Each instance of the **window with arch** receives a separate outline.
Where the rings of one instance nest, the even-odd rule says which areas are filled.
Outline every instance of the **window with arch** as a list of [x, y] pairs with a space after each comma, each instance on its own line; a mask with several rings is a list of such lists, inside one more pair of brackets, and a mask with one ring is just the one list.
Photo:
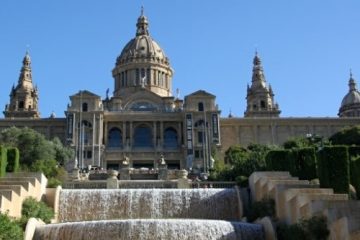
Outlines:
[[88, 110], [88, 105], [85, 101], [83, 104], [82, 102], [82, 110], [83, 112], [87, 112]]
[[198, 111], [204, 111], [204, 106], [203, 102], [199, 102], [198, 105]]
[[120, 129], [115, 127], [113, 128], [111, 128], [108, 133], [108, 139], [107, 143], [108, 147], [121, 147], [122, 145], [122, 134]]
[[168, 127], [170, 128], [166, 128], [164, 132], [164, 148], [177, 148], [178, 146], [178, 136], [177, 131], [172, 127]]
[[136, 127], [134, 131], [134, 144], [133, 142], [134, 147], [153, 147], [152, 136], [152, 129], [146, 125], [141, 125], [137, 127]]

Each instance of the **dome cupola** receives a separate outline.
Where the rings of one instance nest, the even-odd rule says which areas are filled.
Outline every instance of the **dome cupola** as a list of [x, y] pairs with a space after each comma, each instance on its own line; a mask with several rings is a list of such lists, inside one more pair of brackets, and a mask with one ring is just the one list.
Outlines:
[[348, 85], [349, 87], [349, 92], [346, 94], [341, 103], [341, 106], [338, 113], [339, 117], [360, 117], [360, 93], [357, 89], [356, 83], [355, 78], [354, 80], [351, 70], [350, 73], [350, 77]]
[[144, 11], [142, 7], [141, 14], [137, 21], [136, 28], [136, 36], [126, 44], [116, 61], [116, 65], [112, 72], [115, 80], [114, 96], [122, 96], [131, 94], [140, 89], [147, 89], [163, 97], [171, 96], [171, 87], [173, 71], [170, 65], [169, 61], [164, 52], [156, 41], [153, 40], [148, 30], [149, 24], [147, 17], [144, 15]]

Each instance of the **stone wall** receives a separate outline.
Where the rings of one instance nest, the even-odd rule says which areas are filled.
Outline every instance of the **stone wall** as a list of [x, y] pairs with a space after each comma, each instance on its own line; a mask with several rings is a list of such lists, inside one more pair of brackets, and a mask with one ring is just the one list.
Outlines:
[[306, 136], [306, 134], [315, 134], [327, 138], [344, 127], [348, 126], [352, 126], [360, 124], [360, 118], [315, 118], [310, 117], [306, 118], [222, 118], [220, 121], [221, 133], [222, 153], [226, 151], [231, 146], [237, 144], [245, 146], [249, 145], [250, 143], [271, 144], [282, 144], [291, 137]]

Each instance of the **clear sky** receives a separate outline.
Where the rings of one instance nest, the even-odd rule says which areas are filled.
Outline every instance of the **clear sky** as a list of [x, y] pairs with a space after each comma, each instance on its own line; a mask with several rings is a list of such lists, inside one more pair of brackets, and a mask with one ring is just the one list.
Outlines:
[[104, 97], [108, 87], [111, 93], [114, 87], [111, 71], [114, 67], [116, 58], [129, 40], [135, 36], [135, 26], [142, 4], [149, 21], [150, 34], [161, 46], [169, 58], [175, 72], [173, 80], [173, 93], [179, 87], [181, 97], [198, 90], [203, 89], [215, 95], [223, 116], [228, 116], [230, 108], [235, 116], [242, 117], [246, 106], [246, 85], [251, 82], [252, 62], [256, 48], [262, 60], [267, 82], [271, 84], [283, 117], [336, 117], [342, 98], [348, 91], [349, 72], [351, 67], [355, 79], [360, 81], [360, 0], [300, 0], [296, 1], [284, 0], [155, 0], [61, 0], [56, 1], [42, 0], [31, 1], [25, 0], [0, 0], [0, 106], [2, 111], [9, 100], [9, 95], [12, 84], [17, 83], [22, 60], [28, 45], [32, 59], [33, 79], [40, 91], [40, 110], [42, 117], [48, 117], [53, 110], [58, 117], [63, 117], [70, 95], [85, 89]]

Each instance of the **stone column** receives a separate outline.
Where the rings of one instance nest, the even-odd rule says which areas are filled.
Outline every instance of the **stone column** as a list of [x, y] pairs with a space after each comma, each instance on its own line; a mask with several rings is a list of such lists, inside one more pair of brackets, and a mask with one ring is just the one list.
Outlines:
[[127, 134], [126, 129], [126, 121], [123, 121], [122, 124], [122, 137], [123, 149], [127, 148], [126, 147], [126, 132]]
[[156, 121], [154, 121], [153, 124], [153, 145], [155, 149], [157, 146], [157, 141], [156, 143], [157, 138], [157, 134]]
[[188, 172], [184, 169], [178, 171], [178, 177], [177, 188], [180, 189], [185, 189], [190, 188], [190, 185], [188, 177], [187, 179]]
[[130, 143], [129, 141], [129, 148], [131, 149], [132, 148], [133, 140], [133, 123], [134, 122], [130, 121], [130, 126], [129, 130], [130, 134], [129, 139]]
[[163, 121], [160, 121], [160, 144], [162, 148], [164, 143], [164, 137], [163, 139], [164, 135], [164, 130]]
[[182, 141], [182, 129], [181, 125], [182, 125], [180, 121], [178, 124], [178, 146], [180, 147], [182, 144], [181, 139]]
[[107, 189], [118, 189], [118, 178], [117, 180], [118, 171], [114, 170], [109, 170], [108, 173], [109, 177], [108, 175], [107, 184]]

